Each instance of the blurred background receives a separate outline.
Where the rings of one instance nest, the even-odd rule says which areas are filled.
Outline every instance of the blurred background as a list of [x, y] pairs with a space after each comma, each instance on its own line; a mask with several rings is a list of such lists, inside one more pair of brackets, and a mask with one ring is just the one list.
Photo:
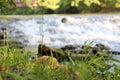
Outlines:
[[82, 13], [108, 13], [119, 12], [120, 10], [120, 0], [0, 0], [0, 14], [2, 15], [7, 14], [11, 15], [16, 14], [67, 14], [80, 13], [84, 14]]

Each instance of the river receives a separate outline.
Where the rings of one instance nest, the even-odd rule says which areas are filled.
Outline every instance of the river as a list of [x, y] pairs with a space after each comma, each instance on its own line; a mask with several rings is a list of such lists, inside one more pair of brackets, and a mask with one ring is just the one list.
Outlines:
[[[120, 15], [118, 14], [101, 14], [97, 15], [55, 15], [31, 16], [6, 16], [5, 18], [1, 18], [0, 21], [0, 27], [4, 27], [5, 26], [10, 32], [11, 37], [18, 39], [20, 41], [26, 45], [31, 45], [36, 47], [41, 43], [53, 47], [62, 47], [66, 45], [83, 45], [85, 41], [86, 42], [90, 43], [88, 42], [94, 41], [92, 46], [93, 46], [97, 43], [103, 44], [107, 46], [109, 46], [111, 51], [116, 51], [120, 52]], [[61, 20], [62, 18], [66, 18], [70, 21], [67, 23], [62, 23]]]

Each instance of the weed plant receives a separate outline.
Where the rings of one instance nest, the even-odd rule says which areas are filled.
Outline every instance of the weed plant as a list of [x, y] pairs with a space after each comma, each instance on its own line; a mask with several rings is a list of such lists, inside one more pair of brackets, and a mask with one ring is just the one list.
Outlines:
[[[16, 48], [11, 48], [10, 50], [9, 46], [1, 46], [0, 49], [0, 80], [119, 80], [120, 78], [120, 66], [116, 65], [114, 65], [112, 66], [107, 63], [107, 61], [112, 60], [113, 60], [107, 53], [103, 53], [98, 56], [97, 54], [94, 55], [89, 58], [86, 57], [81, 59], [74, 59], [71, 57], [69, 57], [69, 61], [67, 61], [67, 64], [59, 63], [59, 66], [55, 68], [50, 66], [52, 66], [52, 64], [49, 64], [46, 62], [41, 63], [37, 62], [37, 57], [35, 61], [34, 61], [30, 58], [31, 54], [30, 52], [26, 52], [25, 50], [22, 51]], [[112, 68], [113, 70], [113, 72], [108, 71]], [[120, 62], [119, 60], [115, 60], [113, 61]], [[84, 52], [89, 52], [85, 47], [86, 51]], [[100, 51], [99, 53], [101, 53]]]

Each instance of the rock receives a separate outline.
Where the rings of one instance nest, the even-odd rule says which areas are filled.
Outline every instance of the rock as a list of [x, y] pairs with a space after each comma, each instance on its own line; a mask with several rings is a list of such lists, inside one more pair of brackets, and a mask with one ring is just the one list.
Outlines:
[[4, 27], [1, 27], [2, 32], [3, 31], [8, 30]]
[[85, 49], [83, 48], [91, 49], [92, 47], [88, 45], [82, 45], [82, 47], [80, 48]]
[[59, 64], [56, 58], [54, 57], [46, 56], [43, 56], [39, 57], [35, 59], [32, 60], [34, 63], [35, 61], [41, 64], [45, 65], [46, 68], [58, 68], [59, 66]]
[[88, 52], [92, 54], [97, 54], [99, 52], [107, 52], [111, 49], [109, 47], [102, 44], [97, 44], [93, 47], [89, 46], [84, 46], [83, 44], [82, 49], [84, 50], [84, 48], [89, 51], [85, 51], [85, 52], [89, 53]]
[[47, 55], [51, 55], [51, 53], [54, 53], [54, 50], [51, 48], [45, 45], [40, 44], [38, 47], [38, 58], [40, 56]]
[[4, 33], [0, 28], [0, 40], [3, 39], [4, 39]]
[[93, 47], [90, 48], [92, 48], [92, 52], [93, 54], [97, 54], [99, 52], [107, 52], [111, 49], [109, 47], [102, 44], [97, 44]]
[[3, 27], [1, 27], [0, 30], [0, 39], [4, 39], [5, 37], [6, 35], [7, 37], [7, 32], [6, 34], [7, 28]]
[[102, 44], [96, 44], [96, 47], [102, 50], [110, 50], [110, 47], [106, 46]]
[[61, 22], [64, 23], [68, 22], [67, 21], [67, 18], [62, 18]]
[[92, 49], [92, 53], [95, 54], [98, 52], [98, 48], [94, 47]]
[[64, 58], [64, 54], [62, 50], [51, 48], [45, 45], [41, 45], [41, 43], [38, 47], [38, 55], [37, 53], [38, 58], [40, 56], [48, 55], [46, 56], [52, 56], [58, 59], [59, 61], [63, 56]]
[[72, 45], [65, 45], [67, 46], [60, 48], [65, 51], [66, 50], [73, 50], [77, 48], [78, 47], [76, 47]]
[[3, 39], [4, 39], [4, 33], [0, 33], [0, 40]]
[[115, 55], [120, 55], [120, 52], [114, 51], [109, 51], [107, 52]]
[[7, 42], [6, 37], [7, 39], [7, 35], [5, 31], [7, 29], [3, 27], [1, 28], [0, 29], [0, 46], [5, 45]]
[[38, 57], [41, 56], [47, 55], [48, 56], [52, 56], [56, 58], [58, 58], [56, 59], [60, 62], [66, 60], [64, 61], [69, 61], [69, 57], [74, 58], [72, 59], [79, 58], [83, 58], [87, 56], [87, 57], [92, 56], [90, 55], [92, 54], [88, 55], [88, 50], [85, 55], [85, 52], [82, 50], [76, 50], [76, 49], [78, 46], [67, 45], [67, 46], [56, 49], [57, 48], [51, 48], [45, 45], [41, 45], [41, 43], [38, 47], [38, 55], [37, 53]]
[[[83, 45], [82, 47], [70, 45], [65, 46], [57, 49], [55, 48], [51, 48], [45, 45], [41, 45], [41, 43], [38, 47], [38, 57], [41, 56], [45, 55], [50, 56], [54, 56], [52, 57], [58, 58], [56, 59], [60, 62], [61, 61], [65, 61], [63, 60], [69, 61], [69, 57], [72, 57], [70, 58], [74, 59], [78, 58], [79, 59], [87, 57], [88, 58], [94, 55], [95, 54], [97, 54], [99, 57], [99, 54], [106, 52], [107, 54], [110, 49], [109, 47], [102, 44], [97, 44], [93, 47], [89, 46], [86, 45], [86, 46]], [[78, 48], [79, 47], [79, 49], [75, 49]]]

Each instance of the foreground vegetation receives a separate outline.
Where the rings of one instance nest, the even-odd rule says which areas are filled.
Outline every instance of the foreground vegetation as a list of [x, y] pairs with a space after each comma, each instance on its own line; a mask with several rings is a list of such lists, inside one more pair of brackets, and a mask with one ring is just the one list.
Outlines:
[[[108, 54], [104, 53], [97, 55], [99, 54], [96, 54], [90, 57], [80, 58], [73, 59], [73, 58], [69, 56], [69, 60], [65, 61], [65, 60], [61, 62], [58, 62], [56, 58], [55, 59], [52, 55], [50, 56], [42, 56], [32, 59], [31, 57], [31, 53], [24, 50], [22, 51], [16, 48], [11, 48], [10, 50], [9, 46], [3, 46], [1, 47], [0, 48], [0, 80], [119, 80], [120, 78], [120, 66], [114, 65], [110, 65], [109, 66], [108, 61], [112, 61], [114, 60]], [[119, 62], [120, 62], [119, 60], [115, 60], [113, 61]], [[110, 70], [111, 68], [114, 69], [112, 72]], [[88, 51], [86, 50], [85, 50], [86, 52]], [[101, 53], [100, 51], [99, 53]]]

